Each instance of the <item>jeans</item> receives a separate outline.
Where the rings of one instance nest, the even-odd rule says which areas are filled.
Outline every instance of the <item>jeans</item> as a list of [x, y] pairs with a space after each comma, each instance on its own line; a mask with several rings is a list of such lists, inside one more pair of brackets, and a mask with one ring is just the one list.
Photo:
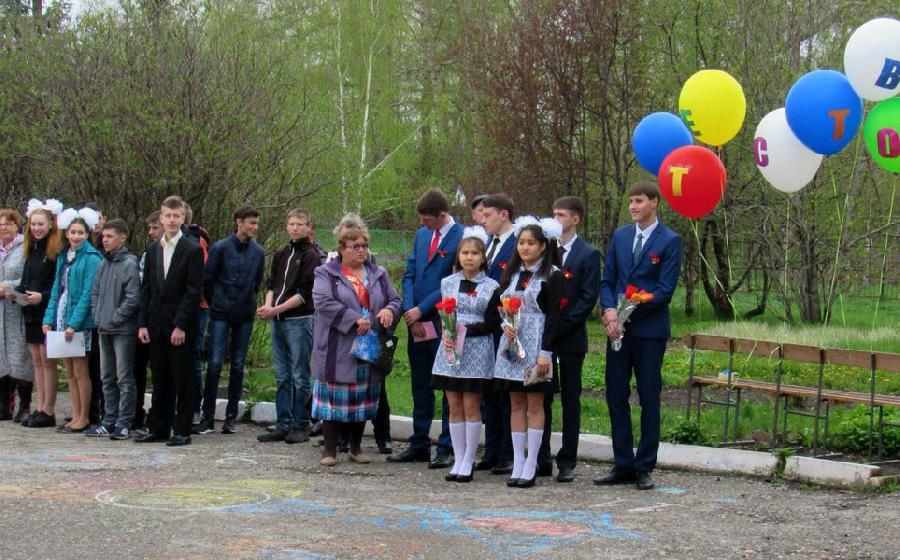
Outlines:
[[226, 409], [226, 419], [236, 419], [238, 411], [238, 404], [241, 396], [243, 385], [245, 360], [253, 328], [253, 319], [237, 321], [213, 319], [209, 321], [209, 352], [206, 381], [204, 389], [202, 410], [204, 419], [210, 419], [214, 418], [219, 382], [228, 345], [229, 334], [232, 334], [228, 391], [228, 401]]
[[271, 321], [272, 335], [272, 353], [277, 385], [275, 399], [277, 427], [285, 431], [306, 428], [310, 420], [307, 406], [311, 393], [311, 377], [310, 362], [313, 339], [313, 316], [301, 317]]
[[203, 396], [203, 376], [202, 355], [207, 336], [207, 329], [209, 321], [209, 308], [200, 308], [198, 315], [198, 329], [194, 351], [194, 366], [195, 386], [198, 388], [193, 406], [193, 412], [198, 414], [201, 410], [201, 404]]
[[133, 334], [99, 334], [100, 365], [105, 408], [103, 422], [107, 426], [130, 428], [134, 416], [136, 395], [134, 372], [134, 356], [137, 339]]

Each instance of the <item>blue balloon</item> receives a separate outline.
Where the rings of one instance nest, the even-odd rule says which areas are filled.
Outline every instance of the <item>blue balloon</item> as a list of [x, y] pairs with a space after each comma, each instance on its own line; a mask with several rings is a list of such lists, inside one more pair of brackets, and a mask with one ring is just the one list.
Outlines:
[[854, 137], [863, 119], [863, 101], [857, 94], [845, 75], [835, 70], [816, 70], [802, 76], [791, 88], [787, 96], [785, 106], [788, 125], [799, 140], [813, 152], [824, 155], [835, 154], [845, 147]]
[[659, 168], [666, 156], [677, 148], [693, 144], [693, 136], [688, 128], [678, 116], [665, 112], [657, 112], [646, 116], [637, 125], [633, 135], [632, 146], [638, 162], [642, 167], [654, 175], [658, 175]]

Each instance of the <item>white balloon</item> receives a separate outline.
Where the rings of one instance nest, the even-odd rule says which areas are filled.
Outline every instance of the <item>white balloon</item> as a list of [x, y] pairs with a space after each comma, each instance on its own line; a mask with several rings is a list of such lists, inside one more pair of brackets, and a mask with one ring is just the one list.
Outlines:
[[877, 101], [889, 98], [900, 93], [900, 20], [889, 18], [877, 18], [867, 22], [855, 30], [845, 47], [844, 60], [845, 73], [859, 96], [868, 100]]
[[758, 168], [766, 180], [778, 190], [787, 193], [799, 191], [811, 181], [821, 164], [823, 156], [810, 150], [798, 140], [788, 125], [785, 108], [780, 108], [769, 113], [761, 120], [756, 130], [753, 146], [754, 157]]

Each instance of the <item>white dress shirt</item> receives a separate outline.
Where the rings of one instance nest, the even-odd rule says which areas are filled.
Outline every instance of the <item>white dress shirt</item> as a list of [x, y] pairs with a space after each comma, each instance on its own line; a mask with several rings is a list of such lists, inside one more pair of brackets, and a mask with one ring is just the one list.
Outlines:
[[183, 236], [183, 233], [180, 229], [177, 234], [169, 240], [165, 234], [160, 240], [160, 244], [163, 250], [163, 256], [164, 278], [166, 278], [175, 249], [178, 243]]

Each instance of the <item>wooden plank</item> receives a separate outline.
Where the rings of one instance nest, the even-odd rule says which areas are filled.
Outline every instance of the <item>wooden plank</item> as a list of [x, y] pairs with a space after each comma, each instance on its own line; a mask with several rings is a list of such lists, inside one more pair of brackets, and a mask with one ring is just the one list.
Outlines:
[[871, 367], [871, 352], [865, 351], [842, 349], [827, 349], [827, 362], [836, 365], [840, 365], [870, 369]]
[[876, 352], [876, 359], [877, 369], [888, 372], [900, 372], [900, 354], [881, 352]]
[[736, 352], [746, 355], [750, 355], [760, 357], [771, 357], [778, 358], [778, 353], [779, 343], [765, 340], [739, 339], [735, 339], [735, 346]]
[[[728, 352], [730, 348], [729, 337], [710, 335], [696, 334], [696, 349], [703, 350], [707, 350], [723, 352]], [[690, 347], [690, 340], [688, 337], [687, 345]]]
[[[870, 397], [867, 393], [824, 389], [822, 393], [822, 398], [832, 403], [859, 404], [868, 404]], [[774, 395], [777, 387], [771, 382], [735, 378], [732, 387], [748, 390], [753, 390]], [[780, 391], [782, 395], [814, 399], [818, 394], [815, 388], [795, 385], [786, 385], [782, 384]], [[702, 376], [693, 378], [694, 385], [718, 386], [722, 387], [727, 386], [727, 379], [715, 377]], [[879, 406], [900, 407], [900, 396], [875, 394], [875, 404]]]
[[784, 344], [784, 356], [786, 360], [808, 363], [819, 363], [822, 349], [819, 347], [795, 344]]

